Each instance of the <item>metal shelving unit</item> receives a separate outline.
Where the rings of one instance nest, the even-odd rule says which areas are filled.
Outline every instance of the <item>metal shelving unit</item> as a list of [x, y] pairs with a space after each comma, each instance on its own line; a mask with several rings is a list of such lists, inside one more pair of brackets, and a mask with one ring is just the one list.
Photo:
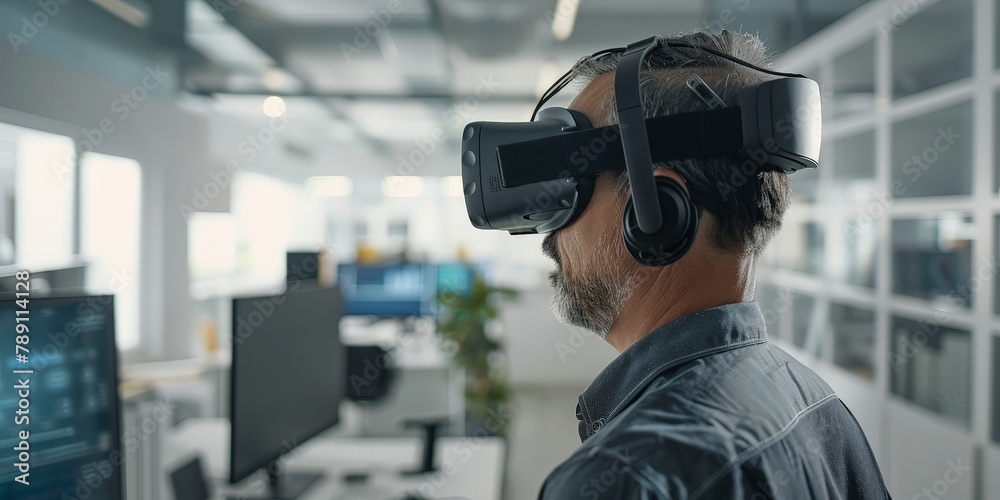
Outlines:
[[997, 0], [872, 1], [780, 56], [777, 66], [818, 79], [823, 93], [824, 141], [819, 170], [807, 175], [792, 175], [795, 200], [781, 233], [762, 260], [757, 294], [772, 338], [826, 378], [854, 412], [868, 434], [894, 497], [911, 499], [926, 489], [943, 498], [1000, 498], [1000, 384], [993, 370], [1000, 352], [1000, 281], [997, 277], [1000, 248], [1000, 162], [994, 146], [1000, 139], [995, 122], [1000, 118], [1000, 61], [995, 34], [999, 24]]

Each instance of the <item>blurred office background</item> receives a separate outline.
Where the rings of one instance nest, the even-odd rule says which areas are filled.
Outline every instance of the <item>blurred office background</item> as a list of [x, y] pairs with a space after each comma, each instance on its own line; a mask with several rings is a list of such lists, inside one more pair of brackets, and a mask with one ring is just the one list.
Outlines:
[[[470, 419], [469, 372], [452, 342], [440, 342], [437, 296], [450, 279], [466, 297], [479, 276], [488, 287], [516, 290], [516, 298], [495, 301], [499, 316], [484, 326], [486, 336], [504, 345], [490, 356], [491, 376], [504, 381], [510, 409], [489, 460], [475, 462], [487, 478], [476, 498], [533, 498], [546, 474], [579, 445], [574, 413], [577, 396], [616, 353], [594, 335], [560, 325], [551, 315], [546, 274], [553, 264], [540, 253], [541, 238], [473, 230], [465, 212], [457, 159], [462, 126], [470, 121], [525, 121], [541, 92], [580, 56], [647, 36], [699, 29], [757, 31], [777, 55], [776, 66], [818, 79], [824, 96], [824, 141], [820, 169], [793, 175], [794, 203], [783, 230], [762, 262], [757, 294], [772, 338], [827, 378], [866, 430], [893, 496], [910, 499], [927, 489], [946, 499], [1000, 498], [1000, 385], [994, 362], [1000, 354], [1000, 293], [996, 276], [1000, 220], [1000, 156], [996, 150], [1000, 53], [995, 33], [1000, 7], [994, 0], [821, 1], [817, 0], [545, 0], [187, 0], [55, 0], [38, 2], [0, 1], [0, 284], [22, 268], [32, 270], [32, 297], [69, 290], [113, 295], [124, 429], [166, 404], [170, 414], [128, 458], [125, 481], [130, 498], [170, 498], [177, 442], [199, 423], [229, 419], [231, 340], [235, 327], [233, 298], [280, 293], [290, 278], [337, 284], [345, 295], [373, 286], [377, 297], [357, 297], [338, 325], [343, 344], [379, 346], [391, 354], [392, 381], [379, 401], [344, 401], [330, 439], [389, 440], [419, 444], [419, 430], [401, 425], [408, 418], [444, 417], [442, 432], [454, 440], [482, 429], [482, 419]], [[378, 298], [402, 290], [420, 295], [405, 305]], [[207, 463], [210, 482], [225, 478], [224, 463]]]

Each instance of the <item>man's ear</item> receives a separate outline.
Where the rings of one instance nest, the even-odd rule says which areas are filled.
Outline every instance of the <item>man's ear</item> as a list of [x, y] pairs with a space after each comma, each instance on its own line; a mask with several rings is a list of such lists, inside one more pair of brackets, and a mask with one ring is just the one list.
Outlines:
[[675, 171], [671, 169], [664, 167], [656, 167], [654, 170], [654, 176], [661, 176], [670, 178], [674, 180], [681, 186], [684, 191], [689, 193], [688, 189], [686, 185], [686, 181]]

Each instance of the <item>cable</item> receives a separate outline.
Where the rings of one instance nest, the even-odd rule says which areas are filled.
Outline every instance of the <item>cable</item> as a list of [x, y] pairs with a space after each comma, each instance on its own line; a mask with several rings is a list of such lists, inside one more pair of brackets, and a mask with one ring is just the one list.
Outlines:
[[[670, 47], [687, 48], [704, 51], [734, 63], [760, 72], [777, 76], [793, 78], [808, 78], [801, 74], [781, 72], [760, 67], [731, 55], [706, 46], [697, 45], [687, 42], [675, 40], [662, 40], [661, 42]], [[571, 68], [546, 90], [533, 110], [530, 121], [534, 120], [541, 107], [575, 79], [572, 75], [573, 69]], [[585, 59], [592, 59], [606, 54], [626, 51], [624, 47], [599, 50]]]
[[803, 75], [795, 73], [791, 73], [781, 72], [760, 67], [731, 55], [708, 47], [692, 44], [688, 42], [678, 41], [664, 40], [664, 43], [668, 46], [689, 48], [697, 50], [702, 50], [709, 53], [728, 60], [735, 63], [755, 70], [761, 72], [777, 76], [796, 78], [808, 78]]
[[[534, 121], [535, 117], [542, 106], [570, 83], [573, 81], [572, 68], [564, 74], [551, 86], [543, 94], [533, 110], [530, 121]], [[610, 53], [617, 52], [625, 52], [625, 47], [620, 47], [616, 48], [604, 49], [594, 53], [585, 59], [590, 59]]]

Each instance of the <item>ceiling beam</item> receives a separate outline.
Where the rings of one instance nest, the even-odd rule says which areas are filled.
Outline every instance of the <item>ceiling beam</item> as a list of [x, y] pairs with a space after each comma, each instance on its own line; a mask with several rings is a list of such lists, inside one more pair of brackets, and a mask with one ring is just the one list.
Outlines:
[[[308, 89], [296, 92], [277, 92], [265, 89], [255, 90], [232, 90], [224, 88], [188, 88], [184, 90], [195, 95], [207, 96], [220, 95], [253, 96], [276, 96], [284, 98], [306, 98], [329, 99], [362, 100], [446, 100], [457, 101], [475, 94], [427, 92], [413, 92], [396, 94], [353, 92], [327, 92]], [[528, 104], [537, 102], [537, 96], [530, 93], [524, 94], [493, 94], [488, 98], [492, 102], [510, 102], [522, 104]]]

